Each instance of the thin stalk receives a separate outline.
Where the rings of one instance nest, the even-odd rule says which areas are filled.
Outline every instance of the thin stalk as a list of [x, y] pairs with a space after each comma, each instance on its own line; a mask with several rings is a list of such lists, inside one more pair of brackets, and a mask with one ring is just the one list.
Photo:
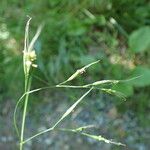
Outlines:
[[27, 139], [21, 142], [20, 144], [22, 144], [22, 145], [27, 142], [38, 136], [39, 136], [50, 131], [52, 131], [57, 127], [59, 123], [63, 121], [73, 110], [84, 98], [86, 96], [93, 90], [93, 87], [91, 88], [83, 95], [73, 104], [69, 107], [59, 120], [51, 127], [34, 135]]
[[23, 150], [23, 143], [22, 143], [24, 140], [24, 134], [25, 124], [26, 118], [27, 108], [29, 96], [29, 93], [28, 93], [30, 90], [31, 84], [31, 80], [27, 74], [25, 77], [25, 93], [27, 93], [25, 96], [24, 109], [23, 109], [22, 124], [21, 129], [20, 144], [20, 150]]

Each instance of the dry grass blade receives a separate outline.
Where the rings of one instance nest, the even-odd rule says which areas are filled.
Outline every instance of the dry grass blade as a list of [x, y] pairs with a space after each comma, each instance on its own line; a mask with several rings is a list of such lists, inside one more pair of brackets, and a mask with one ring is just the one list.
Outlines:
[[93, 87], [89, 89], [91, 90], [89, 90], [81, 97], [68, 109], [67, 110], [63, 115], [53, 127], [55, 127], [65, 118], [69, 115], [78, 104], [82, 101], [84, 97], [90, 93], [93, 89], [93, 88]]
[[29, 18], [26, 25], [25, 29], [25, 33], [24, 46], [24, 51], [26, 52], [28, 50], [29, 40], [29, 25], [32, 18], [30, 16]]
[[85, 72], [85, 70], [91, 66], [100, 62], [100, 60], [93, 62], [87, 65], [80, 69], [79, 69], [73, 74], [65, 81], [59, 84], [59, 85], [64, 84], [68, 82], [73, 80], [74, 79], [79, 75]]
[[85, 126], [80, 127], [73, 129], [63, 128], [59, 128], [60, 131], [67, 131], [76, 132], [80, 132], [86, 129], [92, 128], [96, 126], [92, 125], [87, 125]]
[[35, 35], [29, 45], [28, 50], [29, 52], [32, 51], [34, 45], [40, 34], [42, 29], [43, 25], [40, 25]]
[[118, 91], [110, 89], [102, 88], [101, 87], [101, 91], [107, 92], [109, 94], [113, 94], [118, 97], [124, 100], [125, 102], [126, 98], [126, 95], [125, 95], [122, 93]]
[[105, 138], [100, 135], [99, 136], [86, 133], [87, 132], [83, 132], [84, 130], [90, 128], [95, 127], [92, 125], [88, 125], [90, 126], [85, 126], [74, 129], [71, 129], [61, 128], [58, 130], [64, 131], [76, 133], [80, 133], [80, 134], [88, 137], [98, 141], [104, 141], [105, 143], [109, 143], [122, 146], [124, 146], [126, 145], [119, 142], [115, 142], [111, 140], [109, 140]]
[[103, 142], [108, 143], [122, 146], [126, 146], [126, 145], [119, 142], [115, 142], [111, 140], [109, 140], [105, 138], [100, 135], [99, 136], [90, 134], [83, 132], [81, 134], [96, 140], [101, 141], [105, 141]]

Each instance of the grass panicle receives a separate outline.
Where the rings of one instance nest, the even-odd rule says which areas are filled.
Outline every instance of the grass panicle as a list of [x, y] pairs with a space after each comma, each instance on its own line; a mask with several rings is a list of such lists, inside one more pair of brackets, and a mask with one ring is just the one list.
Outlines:
[[[20, 150], [23, 150], [24, 144], [33, 139], [45, 133], [55, 130], [65, 131], [69, 132], [80, 133], [80, 134], [98, 141], [103, 141], [107, 143], [118, 145], [125, 146], [124, 144], [110, 140], [107, 139], [99, 135], [99, 136], [91, 134], [90, 134], [84, 131], [88, 128], [90, 128], [94, 126], [89, 126], [79, 127], [75, 129], [71, 129], [63, 128], [64, 129], [58, 128], [58, 126], [67, 116], [71, 114], [71, 113], [87, 95], [93, 90], [100, 90], [109, 94], [112, 94], [124, 99], [125, 99], [125, 96], [121, 93], [117, 91], [110, 88], [104, 88], [103, 85], [109, 85], [116, 84], [120, 82], [126, 82], [134, 79], [136, 78], [124, 80], [104, 80], [96, 81], [92, 83], [88, 84], [75, 86], [76, 85], [69, 85], [65, 84], [73, 80], [83, 73], [90, 67], [100, 62], [100, 60], [91, 63], [79, 69], [66, 80], [56, 85], [44, 87], [39, 88], [31, 90], [31, 85], [32, 75], [30, 71], [32, 67], [38, 67], [35, 63], [36, 58], [36, 54], [34, 50], [34, 45], [40, 34], [42, 29], [42, 25], [38, 28], [36, 33], [30, 43], [29, 40], [29, 27], [31, 19], [30, 16], [26, 24], [25, 33], [24, 47], [23, 56], [23, 62], [24, 74], [25, 84], [24, 82], [25, 87], [23, 95], [19, 98], [15, 107], [14, 114], [14, 125], [18, 136], [20, 141]], [[50, 89], [53, 88], [63, 88], [88, 89], [84, 94], [69, 107], [53, 126], [46, 129], [28, 138], [24, 139], [25, 125], [26, 118], [28, 103], [30, 94], [46, 89]], [[17, 123], [16, 116], [19, 105], [22, 101], [24, 104], [21, 127], [20, 129]]]

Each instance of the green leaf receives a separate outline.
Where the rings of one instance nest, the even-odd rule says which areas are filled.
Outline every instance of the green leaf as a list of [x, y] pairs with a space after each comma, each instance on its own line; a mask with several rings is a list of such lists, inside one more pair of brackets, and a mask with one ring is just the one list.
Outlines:
[[147, 27], [143, 27], [135, 31], [130, 35], [129, 40], [129, 47], [131, 50], [131, 51], [135, 52], [135, 53], [144, 51], [150, 49], [150, 27], [146, 26]]
[[136, 87], [142, 87], [150, 85], [150, 69], [143, 66], [139, 66], [137, 67], [132, 71], [132, 75], [133, 77], [140, 76], [137, 80], [132, 80], [131, 83]]

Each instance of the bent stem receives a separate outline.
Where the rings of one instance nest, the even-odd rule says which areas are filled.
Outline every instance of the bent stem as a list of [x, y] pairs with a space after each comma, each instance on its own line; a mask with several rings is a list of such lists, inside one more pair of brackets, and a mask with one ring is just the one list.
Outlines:
[[59, 123], [63, 121], [73, 110], [75, 108], [76, 108], [77, 105], [90, 93], [93, 89], [93, 87], [91, 88], [83, 95], [74, 103], [69, 107], [57, 122], [51, 127], [47, 129], [36, 134], [25, 140], [20, 143], [21, 144], [23, 144], [31, 140], [36, 137], [48, 132], [53, 130], [57, 127]]

